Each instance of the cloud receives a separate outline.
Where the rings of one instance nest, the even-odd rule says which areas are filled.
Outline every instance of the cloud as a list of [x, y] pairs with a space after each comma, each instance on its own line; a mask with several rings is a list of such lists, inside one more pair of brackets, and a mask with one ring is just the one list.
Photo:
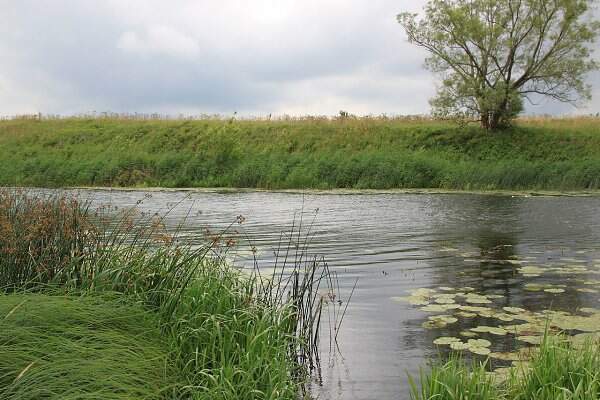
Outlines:
[[133, 31], [125, 31], [119, 38], [117, 42], [117, 47], [124, 51], [145, 54], [155, 54], [160, 55], [190, 58], [196, 58], [200, 53], [200, 48], [197, 42], [189, 36], [171, 27], [157, 25], [159, 26], [150, 26], [146, 28], [145, 32], [141, 34]]
[[[210, 0], [91, 0], [83, 2], [72, 0], [51, 0], [41, 3], [34, 0], [21, 0], [5, 4], [0, 19], [0, 50], [5, 56], [0, 64], [0, 115], [39, 111], [64, 114], [106, 110], [121, 112], [218, 113], [263, 114], [274, 113], [303, 114], [334, 114], [343, 109], [355, 114], [425, 113], [429, 110], [428, 99], [434, 92], [434, 77], [423, 69], [424, 52], [408, 43], [394, 16], [401, 11], [418, 11], [425, 1], [380, 0], [376, 2], [337, 0], [320, 1], [270, 0], [225, 0], [218, 2]], [[597, 110], [600, 103], [600, 79], [595, 75], [595, 100], [586, 110]], [[566, 112], [571, 109], [549, 103], [535, 109]]]

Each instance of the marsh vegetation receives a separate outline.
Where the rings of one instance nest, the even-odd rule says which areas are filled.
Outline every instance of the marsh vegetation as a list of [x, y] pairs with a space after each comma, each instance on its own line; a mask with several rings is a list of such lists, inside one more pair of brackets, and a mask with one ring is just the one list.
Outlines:
[[[128, 399], [133, 398], [168, 399], [297, 399], [310, 375], [319, 366], [318, 347], [320, 318], [331, 307], [339, 307], [337, 302], [330, 301], [336, 294], [327, 266], [318, 259], [308, 257], [303, 247], [292, 241], [280, 248], [281, 260], [267, 277], [258, 270], [243, 272], [228, 265], [221, 254], [232, 244], [224, 230], [215, 234], [203, 245], [193, 245], [166, 229], [160, 216], [154, 216], [144, 225], [133, 208], [115, 215], [69, 196], [36, 194], [15, 190], [1, 190], [0, 196], [0, 396], [4, 399], [79, 399], [83, 398]], [[244, 223], [241, 216], [232, 222], [232, 226]]]

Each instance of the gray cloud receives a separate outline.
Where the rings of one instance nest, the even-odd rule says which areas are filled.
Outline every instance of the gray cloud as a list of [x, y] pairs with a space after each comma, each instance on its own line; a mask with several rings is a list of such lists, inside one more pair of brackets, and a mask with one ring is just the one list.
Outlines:
[[[334, 114], [342, 109], [359, 114], [399, 113], [409, 114], [429, 112], [428, 99], [434, 92], [434, 78], [422, 68], [425, 53], [407, 43], [394, 15], [403, 10], [418, 11], [425, 1], [380, 0], [376, 2], [331, 0], [327, 1], [257, 0], [250, 2], [241, 0], [216, 2], [208, 0], [118, 0], [96, 1], [57, 0], [47, 1], [21, 0], [4, 4], [0, 20], [0, 47], [3, 57], [0, 67], [0, 115], [34, 112], [70, 114], [93, 111], [193, 113], [212, 112], [263, 115], [268, 113], [309, 114]], [[528, 111], [563, 113], [574, 111], [569, 106], [545, 103]], [[595, 85], [595, 101], [581, 112], [598, 111], [600, 104], [600, 75], [591, 77]]]

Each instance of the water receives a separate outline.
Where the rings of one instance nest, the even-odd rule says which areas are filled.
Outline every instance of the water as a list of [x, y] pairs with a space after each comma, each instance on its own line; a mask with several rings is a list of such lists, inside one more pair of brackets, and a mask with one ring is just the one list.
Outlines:
[[[431, 315], [408, 303], [395, 301], [392, 297], [407, 296], [407, 290], [445, 286], [453, 288], [471, 287], [478, 293], [497, 296], [492, 305], [496, 310], [508, 305], [534, 310], [552, 309], [574, 312], [581, 307], [599, 307], [600, 274], [600, 197], [524, 197], [464, 194], [432, 195], [391, 194], [339, 195], [330, 194], [310, 195], [279, 193], [152, 192], [149, 198], [141, 191], [84, 191], [80, 195], [117, 208], [130, 207], [143, 200], [138, 206], [143, 213], [169, 212], [167, 222], [174, 226], [186, 218], [183, 230], [188, 237], [202, 239], [204, 229], [218, 230], [232, 223], [239, 214], [247, 219], [241, 227], [256, 247], [261, 263], [268, 263], [280, 238], [280, 233], [289, 231], [294, 217], [298, 223], [301, 210], [305, 228], [314, 216], [312, 253], [324, 255], [330, 266], [338, 272], [342, 293], [347, 295], [358, 277], [358, 284], [338, 339], [341, 353], [328, 354], [328, 346], [324, 344], [323, 383], [314, 385], [313, 394], [318, 399], [409, 399], [407, 373], [415, 375], [428, 358], [439, 354], [433, 340], [440, 336], [457, 336], [460, 331], [479, 325], [499, 324], [481, 316], [466, 318], [442, 328], [424, 329], [421, 324]], [[579, 266], [584, 268], [578, 273], [542, 273], [537, 276], [524, 276], [517, 268], [529, 265], [549, 267]], [[517, 346], [513, 337], [480, 336], [493, 340], [492, 351], [508, 351]], [[531, 283], [550, 285], [543, 288], [563, 288], [563, 294], [526, 290]], [[240, 266], [247, 265], [249, 253], [242, 246], [235, 261]]]

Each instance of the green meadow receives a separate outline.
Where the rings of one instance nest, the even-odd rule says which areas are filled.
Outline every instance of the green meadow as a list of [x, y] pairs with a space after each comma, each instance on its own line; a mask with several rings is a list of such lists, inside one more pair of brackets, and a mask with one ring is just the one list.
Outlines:
[[520, 119], [512, 129], [491, 133], [474, 126], [460, 126], [454, 123], [418, 118], [283, 118], [275, 120], [243, 120], [211, 118], [195, 120], [167, 120], [120, 117], [108, 118], [82, 118], [60, 119], [17, 119], [0, 121], [0, 184], [7, 186], [69, 187], [74, 186], [153, 187], [221, 187], [283, 189], [320, 189], [349, 188], [362, 189], [429, 188], [465, 190], [584, 190], [600, 188], [600, 121], [597, 117]]

